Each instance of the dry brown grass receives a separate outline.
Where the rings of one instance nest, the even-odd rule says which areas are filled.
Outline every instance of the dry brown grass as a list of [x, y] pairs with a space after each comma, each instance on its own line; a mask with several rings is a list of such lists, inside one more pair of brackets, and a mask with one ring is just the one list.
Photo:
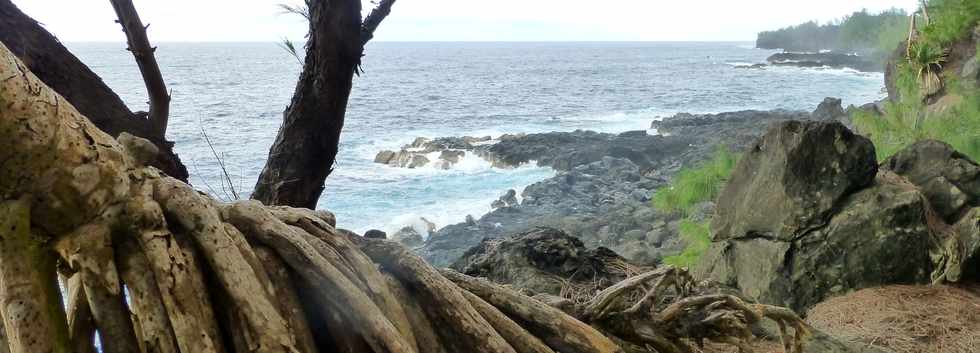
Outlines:
[[884, 348], [897, 353], [976, 353], [980, 351], [980, 285], [969, 288], [945, 286], [920, 286], [894, 285], [878, 288], [866, 289], [824, 301], [810, 310], [807, 320], [813, 326], [833, 336]]

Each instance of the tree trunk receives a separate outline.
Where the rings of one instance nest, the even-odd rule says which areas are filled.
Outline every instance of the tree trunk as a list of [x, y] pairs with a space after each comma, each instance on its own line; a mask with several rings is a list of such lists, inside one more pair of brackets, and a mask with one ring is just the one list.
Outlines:
[[311, 0], [309, 4], [310, 26], [304, 66], [290, 104], [284, 112], [283, 124], [269, 153], [269, 158], [257, 182], [252, 198], [268, 205], [283, 205], [314, 209], [323, 190], [325, 180], [332, 170], [337, 153], [353, 78], [360, 62], [363, 47], [361, 43], [361, 2], [357, 0]]
[[149, 96], [149, 107], [148, 122], [154, 137], [161, 140], [165, 138], [168, 124], [170, 97], [154, 54], [156, 48], [150, 46], [146, 33], [146, 28], [150, 25], [144, 26], [131, 0], [110, 0], [127, 39], [128, 49], [134, 56], [139, 68]]
[[118, 96], [92, 71], [70, 52], [52, 35], [37, 22], [22, 12], [9, 0], [0, 0], [0, 40], [38, 76], [42, 81], [64, 97], [99, 128], [114, 137], [123, 132], [150, 139], [161, 151], [152, 165], [162, 170], [168, 175], [186, 182], [188, 175], [186, 168], [172, 149], [172, 143], [156, 136], [154, 129], [148, 122], [144, 113], [132, 113]]

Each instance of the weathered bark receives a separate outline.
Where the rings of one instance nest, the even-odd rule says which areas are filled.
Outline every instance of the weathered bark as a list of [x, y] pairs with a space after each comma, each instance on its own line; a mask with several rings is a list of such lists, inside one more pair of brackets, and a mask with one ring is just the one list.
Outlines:
[[510, 317], [519, 319], [524, 323], [524, 327], [538, 337], [556, 351], [568, 353], [602, 353], [622, 352], [621, 348], [586, 324], [572, 318], [562, 311], [535, 300], [519, 300], [523, 296], [513, 291], [493, 285], [488, 282], [469, 277], [449, 270], [445, 270], [441, 273], [464, 289], [478, 296], [499, 309]]
[[69, 334], [72, 346], [72, 351], [76, 353], [96, 353], [94, 342], [96, 332], [96, 328], [92, 314], [88, 304], [87, 298], [82, 287], [81, 275], [76, 274], [66, 279], [62, 277], [65, 288], [67, 288], [66, 311]]
[[[140, 340], [141, 352], [168, 353], [175, 353], [179, 352], [169, 318], [156, 279], [147, 259], [140, 249], [135, 239], [129, 239], [119, 246], [117, 253], [117, 260], [121, 277], [129, 289], [131, 305], [135, 322], [139, 323], [138, 333]], [[74, 334], [74, 325], [71, 330]]]
[[50, 249], [45, 246], [42, 240], [32, 235], [30, 224], [30, 203], [25, 199], [0, 202], [0, 305], [11, 353], [59, 352], [69, 353], [71, 349], [67, 325], [61, 302], [55, 269], [55, 257], [49, 254]]
[[362, 23], [361, 16], [361, 1], [357, 0], [308, 0], [309, 29], [304, 66], [290, 104], [283, 114], [283, 122], [276, 139], [270, 150], [269, 157], [251, 197], [268, 205], [284, 205], [315, 209], [324, 187], [324, 183], [332, 170], [338, 150], [353, 78], [358, 71], [364, 46], [372, 37], [378, 26], [389, 13], [394, 0], [383, 0]]
[[170, 97], [154, 54], [156, 48], [151, 46], [146, 34], [146, 28], [150, 25], [144, 26], [131, 0], [110, 0], [118, 18], [117, 22], [121, 25], [127, 39], [128, 49], [134, 56], [146, 87], [149, 98], [149, 105], [148, 122], [151, 127], [152, 137], [162, 140], [165, 138], [168, 124]]
[[80, 277], [82, 287], [96, 323], [99, 328], [104, 352], [111, 353], [122, 353], [138, 351], [139, 347], [129, 312], [125, 305], [122, 288], [115, 264], [115, 258], [110, 241], [110, 228], [103, 224], [89, 224], [79, 228], [71, 234], [62, 238], [56, 248], [69, 267], [77, 272]]
[[37, 22], [22, 12], [9, 0], [0, 0], [0, 42], [4, 43], [36, 75], [47, 85], [60, 94], [101, 130], [113, 136], [126, 132], [151, 140], [161, 151], [152, 165], [173, 177], [186, 182], [188, 175], [186, 168], [172, 149], [173, 144], [157, 136], [143, 113], [130, 111], [119, 97], [92, 71]]

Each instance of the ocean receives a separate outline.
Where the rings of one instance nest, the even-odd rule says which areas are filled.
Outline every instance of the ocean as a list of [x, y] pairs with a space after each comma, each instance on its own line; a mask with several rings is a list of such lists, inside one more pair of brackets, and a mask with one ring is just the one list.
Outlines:
[[[825, 97], [842, 97], [844, 105], [868, 103], [883, 97], [883, 74], [841, 69], [773, 67], [762, 70], [734, 68], [742, 64], [761, 63], [775, 51], [754, 49], [752, 43], [720, 42], [505, 43], [501, 42], [439, 43], [374, 42], [368, 45], [363, 62], [364, 73], [355, 79], [336, 168], [329, 178], [318, 207], [335, 212], [340, 227], [362, 232], [372, 228], [392, 232], [405, 225], [420, 227], [422, 216], [439, 227], [463, 221], [466, 215], [478, 216], [490, 211], [490, 203], [510, 188], [517, 190], [555, 174], [551, 169], [529, 165], [514, 169], [496, 169], [478, 158], [468, 158], [447, 171], [432, 167], [406, 169], [373, 164], [375, 153], [413, 142], [416, 137], [479, 136], [585, 129], [612, 132], [649, 129], [650, 122], [679, 112], [708, 113], [749, 109], [786, 109], [811, 110]], [[169, 137], [191, 174], [190, 182], [197, 188], [225, 200], [233, 199], [232, 187], [241, 198], [247, 198], [263, 166], [302, 67], [288, 52], [271, 43], [158, 43], [157, 58], [172, 95]], [[67, 43], [68, 48], [95, 71], [133, 110], [147, 110], [145, 89], [134, 60], [123, 43]], [[219, 158], [230, 175], [230, 184], [222, 174]], [[213, 143], [214, 152], [204, 139], [205, 133]]]

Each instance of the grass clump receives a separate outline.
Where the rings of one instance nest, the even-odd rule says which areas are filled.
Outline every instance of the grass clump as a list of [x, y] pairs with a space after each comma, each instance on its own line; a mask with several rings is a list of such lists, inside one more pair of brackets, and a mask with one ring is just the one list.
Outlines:
[[681, 221], [679, 228], [681, 238], [687, 242], [687, 246], [680, 254], [666, 257], [662, 260], [665, 264], [683, 268], [689, 268], [694, 266], [708, 248], [710, 244], [710, 235], [709, 226], [707, 221], [698, 223], [690, 219], [686, 219]]
[[713, 200], [720, 192], [725, 182], [732, 172], [738, 160], [738, 156], [724, 147], [719, 147], [710, 160], [694, 168], [687, 168], [680, 171], [669, 186], [660, 189], [653, 195], [652, 202], [654, 207], [664, 212], [677, 212], [687, 215], [699, 203]]
[[663, 263], [679, 267], [691, 267], [696, 264], [710, 244], [710, 232], [707, 220], [699, 222], [691, 218], [691, 213], [697, 204], [715, 199], [732, 173], [738, 161], [738, 155], [723, 147], [719, 147], [711, 159], [693, 168], [684, 169], [677, 174], [671, 184], [658, 190], [654, 195], [652, 202], [654, 207], [662, 211], [679, 213], [687, 217], [680, 222], [679, 229], [680, 237], [687, 242], [686, 248], [678, 255], [665, 257]]

